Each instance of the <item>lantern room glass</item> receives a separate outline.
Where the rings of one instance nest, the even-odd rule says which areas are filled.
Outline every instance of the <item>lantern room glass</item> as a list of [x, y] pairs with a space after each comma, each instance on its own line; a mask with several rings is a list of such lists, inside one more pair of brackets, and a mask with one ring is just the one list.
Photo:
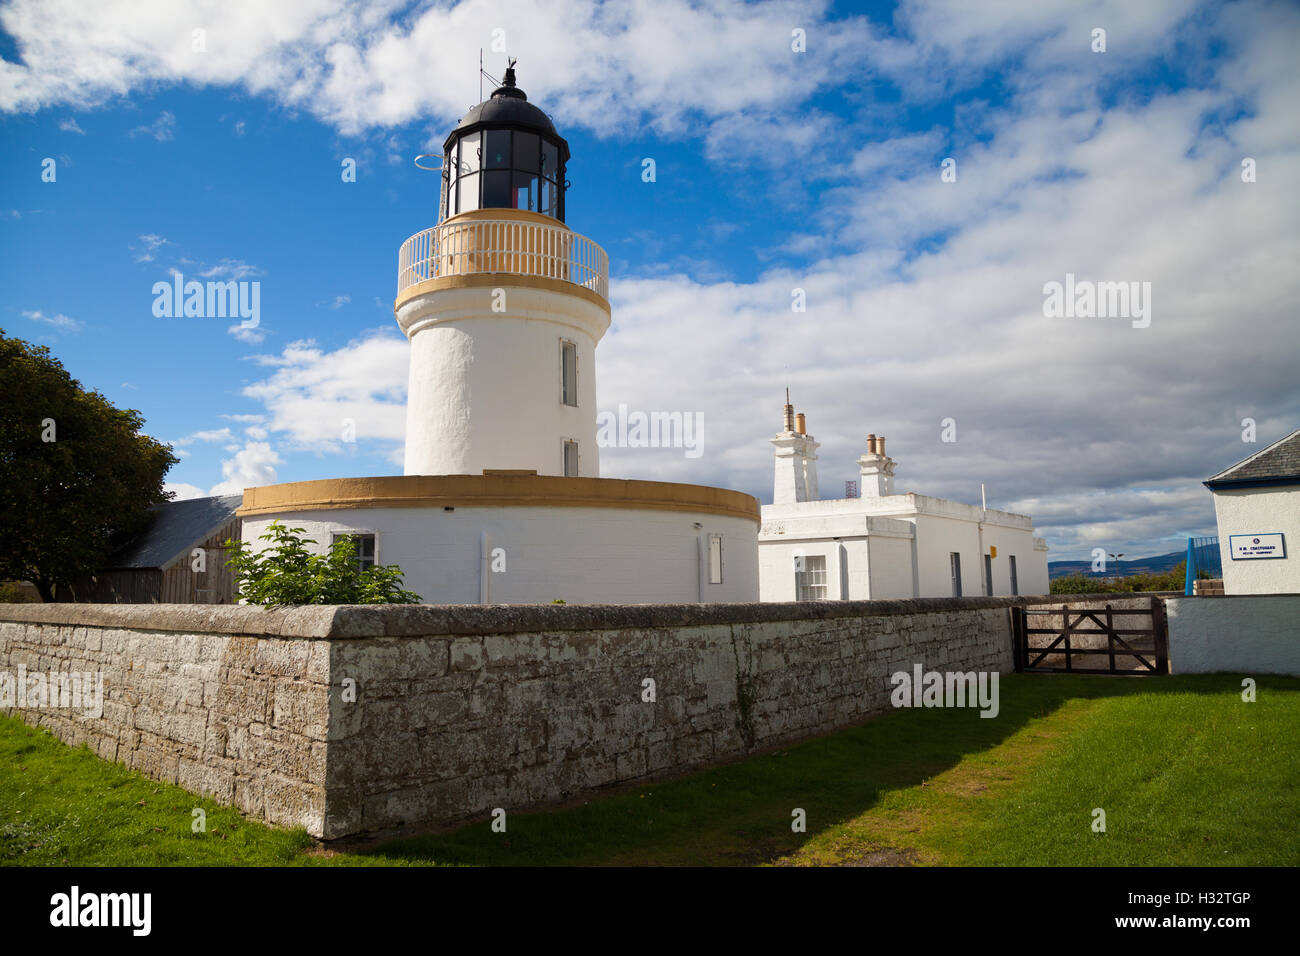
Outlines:
[[564, 221], [564, 187], [559, 145], [544, 134], [523, 130], [488, 129], [467, 133], [454, 142], [444, 157], [444, 191], [441, 211], [445, 218], [478, 209], [504, 208], [530, 210]]

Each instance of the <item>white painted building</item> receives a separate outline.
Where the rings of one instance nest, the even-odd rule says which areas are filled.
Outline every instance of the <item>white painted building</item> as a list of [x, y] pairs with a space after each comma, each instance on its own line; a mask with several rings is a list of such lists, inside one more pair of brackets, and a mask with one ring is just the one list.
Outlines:
[[1213, 493], [1223, 573], [1225, 595], [1300, 593], [1300, 555], [1295, 554], [1296, 542], [1300, 540], [1300, 429], [1203, 482]]
[[758, 500], [740, 492], [686, 484], [600, 479], [594, 366], [596, 347], [610, 325], [607, 257], [600, 247], [564, 223], [568, 146], [544, 112], [528, 102], [510, 70], [488, 100], [471, 109], [444, 143], [440, 224], [412, 236], [401, 248], [395, 317], [411, 343], [404, 476], [300, 482], [246, 489], [241, 510], [244, 540], [256, 541], [273, 519], [307, 530], [322, 553], [335, 535], [357, 534], [361, 564], [397, 564], [407, 587], [430, 603], [660, 603], [758, 600]]
[[760, 596], [763, 601], [897, 599], [902, 598], [1049, 593], [1047, 546], [1043, 539], [1034, 537], [1031, 517], [911, 493], [897, 494], [894, 489], [895, 461], [885, 454], [885, 438], [869, 435], [867, 452], [858, 459], [860, 497], [824, 500], [818, 494], [816, 442], [807, 432], [805, 420], [787, 402], [782, 431], [770, 440], [775, 450], [774, 502], [763, 507], [759, 543]]

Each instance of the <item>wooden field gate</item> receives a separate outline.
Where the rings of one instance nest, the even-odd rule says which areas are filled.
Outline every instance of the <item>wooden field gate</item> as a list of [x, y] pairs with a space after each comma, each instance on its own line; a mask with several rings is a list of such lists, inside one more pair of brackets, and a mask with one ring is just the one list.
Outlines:
[[1011, 609], [1017, 672], [1135, 675], [1168, 675], [1168, 630], [1164, 602], [1153, 596], [1146, 607], [1116, 607], [1109, 603], [1087, 602], [1089, 606], [1047, 605], [1016, 607]]

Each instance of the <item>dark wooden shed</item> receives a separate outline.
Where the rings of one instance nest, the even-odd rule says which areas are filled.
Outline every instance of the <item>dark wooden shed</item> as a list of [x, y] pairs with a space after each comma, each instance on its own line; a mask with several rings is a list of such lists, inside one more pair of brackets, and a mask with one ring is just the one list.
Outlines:
[[104, 569], [70, 588], [72, 601], [87, 603], [172, 603], [229, 604], [235, 602], [235, 582], [225, 563], [224, 541], [240, 537], [240, 519], [235, 515], [242, 502], [242, 494], [170, 502], [154, 506], [150, 525], [125, 546], [111, 555]]

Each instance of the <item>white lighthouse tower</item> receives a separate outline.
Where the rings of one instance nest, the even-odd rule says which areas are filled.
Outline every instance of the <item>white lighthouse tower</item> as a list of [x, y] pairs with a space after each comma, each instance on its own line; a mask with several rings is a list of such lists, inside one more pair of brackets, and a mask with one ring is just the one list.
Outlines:
[[[304, 529], [322, 553], [341, 534], [355, 539], [358, 564], [398, 565], [406, 587], [433, 604], [754, 602], [758, 596], [758, 500], [735, 490], [687, 484], [599, 477], [595, 372], [595, 349], [610, 325], [607, 255], [564, 223], [569, 147], [546, 115], [517, 87], [512, 62], [499, 89], [468, 112], [444, 142], [441, 208], [437, 224], [413, 236], [400, 246], [395, 316], [411, 344], [404, 475], [318, 479], [245, 489], [242, 538], [256, 542], [274, 520]], [[804, 500], [816, 497], [816, 478], [803, 469]], [[799, 428], [800, 451], [806, 459], [815, 445]]]
[[598, 476], [594, 367], [595, 347], [610, 325], [605, 251], [564, 224], [568, 145], [545, 114], [516, 86], [513, 62], [489, 99], [470, 110], [444, 142], [440, 224], [411, 237], [401, 248], [396, 319], [411, 343], [404, 472], [408, 475], [480, 474], [486, 470], [531, 470], [540, 475]]

